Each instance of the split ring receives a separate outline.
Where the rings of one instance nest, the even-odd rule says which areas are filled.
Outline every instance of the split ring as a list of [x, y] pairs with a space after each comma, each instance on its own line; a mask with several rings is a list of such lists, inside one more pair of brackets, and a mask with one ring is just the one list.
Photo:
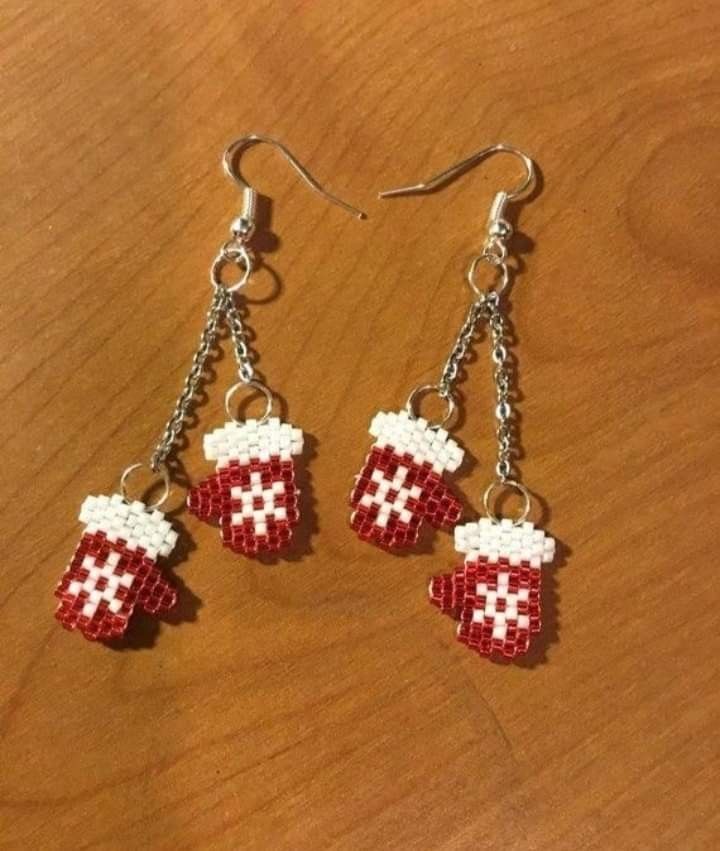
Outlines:
[[531, 495], [527, 488], [519, 482], [511, 479], [505, 480], [494, 480], [485, 490], [482, 500], [486, 515], [489, 518], [495, 523], [499, 523], [501, 518], [498, 518], [490, 506], [491, 498], [496, 489], [502, 487], [513, 489], [522, 496], [524, 502], [522, 510], [519, 516], [513, 521], [513, 525], [518, 526], [525, 522], [530, 512], [531, 506]]
[[261, 424], [267, 422], [272, 413], [274, 399], [272, 393], [266, 385], [257, 380], [239, 381], [229, 388], [225, 395], [225, 410], [230, 419], [237, 424], [241, 425], [243, 421], [237, 420], [230, 408], [230, 403], [233, 395], [238, 389], [248, 387], [256, 390], [262, 393], [265, 397], [266, 403], [265, 410], [262, 417], [257, 421]]
[[138, 462], [127, 467], [122, 474], [120, 480], [120, 488], [123, 499], [127, 501], [132, 501], [132, 498], [128, 496], [127, 490], [128, 478], [135, 471], [146, 466], [152, 472], [157, 472], [160, 476], [162, 480], [164, 488], [162, 495], [155, 503], [147, 506], [150, 511], [158, 509], [164, 503], [168, 497], [170, 492], [170, 477], [166, 466], [162, 464], [157, 471], [153, 471], [151, 465], [142, 462]]
[[[223, 288], [229, 293], [234, 293], [246, 285], [253, 270], [253, 262], [250, 254], [243, 244], [228, 251], [223, 249], [216, 257], [212, 264], [210, 271], [210, 278], [212, 285], [216, 288]], [[225, 285], [221, 279], [222, 270], [230, 264], [242, 270], [242, 275], [239, 281], [229, 286]]]
[[[473, 258], [468, 269], [466, 277], [468, 284], [479, 300], [483, 299], [490, 293], [495, 293], [498, 297], [505, 291], [509, 284], [510, 278], [509, 268], [506, 262], [491, 259], [492, 255], [480, 254]], [[475, 279], [478, 267], [481, 262], [485, 262], [492, 266], [500, 272], [499, 277], [494, 286], [487, 290], [483, 290], [478, 287]]]
[[446, 402], [447, 406], [446, 414], [438, 424], [430, 424], [430, 428], [437, 429], [442, 428], [450, 421], [454, 414], [456, 409], [456, 403], [452, 395], [443, 393], [439, 385], [431, 384], [425, 384], [417, 387], [413, 389], [408, 397], [406, 404], [406, 409], [408, 413], [413, 419], [417, 419], [419, 415], [415, 408], [415, 404], [417, 397], [432, 391], [436, 392], [438, 396]]

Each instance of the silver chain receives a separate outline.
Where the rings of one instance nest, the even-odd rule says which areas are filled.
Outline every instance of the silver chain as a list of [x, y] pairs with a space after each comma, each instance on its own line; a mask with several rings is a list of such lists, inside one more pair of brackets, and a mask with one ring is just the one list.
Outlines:
[[231, 293], [223, 289], [225, 300], [225, 310], [226, 320], [230, 331], [238, 367], [238, 371], [241, 381], [247, 383], [255, 379], [255, 371], [253, 365], [247, 337], [247, 330]]
[[495, 416], [498, 423], [496, 431], [497, 451], [496, 474], [500, 482], [504, 483], [511, 479], [513, 450], [514, 428], [512, 421], [514, 414], [511, 397], [512, 378], [510, 357], [505, 343], [506, 323], [501, 307], [501, 295], [507, 284], [507, 250], [503, 241], [495, 238], [489, 240], [478, 259], [485, 260], [501, 270], [501, 287], [485, 292], [481, 291], [475, 286], [474, 275], [477, 263], [472, 263], [468, 280], [478, 297], [471, 305], [442, 372], [437, 388], [439, 395], [448, 400], [452, 399], [461, 366], [467, 355], [479, 322], [484, 319], [488, 323], [491, 345], [491, 355], [494, 366], [493, 378], [496, 392]]
[[514, 414], [511, 397], [512, 382], [510, 357], [505, 343], [506, 325], [498, 292], [490, 291], [471, 305], [449, 356], [444, 366], [437, 388], [441, 398], [452, 399], [461, 366], [466, 357], [479, 322], [486, 318], [488, 325], [491, 344], [491, 355], [494, 366], [493, 378], [496, 392], [495, 416], [498, 422], [496, 431], [497, 447], [496, 473], [500, 481], [504, 482], [511, 478], [513, 449], [514, 429], [512, 421]]
[[473, 337], [475, 333], [478, 322], [487, 315], [486, 301], [482, 298], [474, 301], [471, 305], [448, 358], [443, 368], [438, 387], [440, 396], [447, 399], [453, 395], [455, 384], [457, 380], [460, 368], [467, 355]]
[[247, 340], [247, 331], [231, 293], [224, 286], [216, 286], [198, 348], [193, 357], [190, 369], [171, 416], [166, 424], [161, 437], [151, 457], [150, 466], [155, 473], [166, 460], [183, 429], [184, 422], [202, 379], [206, 361], [218, 336], [220, 324], [224, 315], [229, 328], [238, 365], [238, 372], [242, 382], [248, 383], [254, 379], [255, 373]]
[[199, 345], [193, 357], [190, 369], [171, 416], [166, 424], [161, 437], [151, 457], [150, 464], [152, 470], [156, 473], [165, 461], [182, 430], [184, 422], [202, 379], [205, 363], [212, 349], [219, 332], [219, 326], [225, 306], [225, 293], [218, 287], [214, 293], [208, 313], [205, 326], [201, 334]]
[[488, 307], [488, 323], [491, 339], [491, 355], [494, 366], [494, 380], [496, 392], [496, 402], [495, 415], [498, 422], [496, 433], [498, 447], [496, 469], [496, 473], [500, 481], [504, 482], [511, 478], [514, 430], [512, 421], [514, 414], [511, 398], [511, 362], [505, 342], [506, 332], [505, 318], [500, 307], [500, 300], [495, 293], [489, 293], [486, 300]]
[[181, 433], [188, 413], [203, 377], [205, 363], [217, 338], [221, 321], [224, 315], [229, 329], [238, 366], [240, 381], [246, 384], [256, 379], [246, 328], [232, 292], [238, 285], [228, 288], [221, 282], [219, 275], [223, 264], [228, 262], [238, 265], [241, 260], [246, 269], [239, 286], [246, 283], [253, 269], [252, 259], [245, 246], [245, 240], [234, 234], [234, 238], [223, 245], [211, 268], [211, 282], [214, 288], [214, 293], [198, 348], [193, 357], [190, 369], [177, 402], [151, 457], [150, 464], [152, 470], [157, 473], [166, 460]]

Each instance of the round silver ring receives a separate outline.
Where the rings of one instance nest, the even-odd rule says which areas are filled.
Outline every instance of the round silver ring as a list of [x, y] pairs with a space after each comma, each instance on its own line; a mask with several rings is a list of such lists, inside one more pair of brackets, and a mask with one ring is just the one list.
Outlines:
[[[498, 262], [492, 260], [489, 255], [479, 254], [473, 258], [468, 269], [466, 278], [469, 286], [480, 300], [490, 293], [501, 295], [509, 285], [510, 275], [508, 265], [504, 261]], [[499, 280], [494, 285], [485, 290], [480, 289], [475, 280], [478, 267], [481, 262], [487, 263], [500, 272]]]
[[[151, 511], [159, 508], [169, 496], [170, 490], [170, 477], [166, 466], [164, 464], [159, 467], [158, 472], [162, 480], [164, 488], [162, 496], [154, 503], [146, 507]], [[120, 480], [120, 488], [123, 499], [127, 501], [132, 501], [132, 498], [127, 495], [127, 485], [129, 476], [136, 470], [145, 467], [152, 471], [152, 467], [148, 464], [142, 462], [138, 462], [127, 467], [122, 474]]]
[[[230, 254], [221, 251], [216, 257], [211, 265], [210, 274], [210, 279], [213, 286], [217, 288], [222, 287], [229, 293], [233, 293], [245, 286], [248, 282], [253, 270], [253, 266], [252, 257], [245, 246], [240, 246]], [[222, 270], [228, 265], [234, 265], [239, 268], [243, 267], [243, 274], [239, 281], [230, 286], [224, 284], [220, 277]]]
[[241, 424], [243, 423], [235, 417], [230, 408], [230, 403], [235, 391], [241, 388], [252, 388], [264, 394], [266, 401], [266, 406], [263, 416], [257, 421], [264, 424], [270, 417], [272, 413], [274, 398], [272, 393], [266, 385], [255, 379], [247, 381], [242, 381], [238, 382], [229, 388], [225, 395], [225, 409], [227, 414], [234, 423]]
[[433, 384], [425, 384], [417, 387], [413, 389], [408, 397], [406, 404], [406, 409], [408, 413], [413, 419], [417, 419], [419, 415], [415, 408], [415, 404], [417, 397], [428, 392], [435, 392], [442, 399], [446, 402], [447, 406], [446, 414], [440, 422], [435, 424], [430, 423], [430, 427], [436, 429], [442, 428], [450, 421], [454, 414], [456, 409], [456, 403], [452, 395], [447, 395], [443, 394], [439, 385]]
[[531, 495], [527, 488], [519, 482], [511, 479], [503, 480], [495, 480], [489, 484], [483, 495], [482, 500], [486, 515], [490, 519], [497, 524], [500, 520], [490, 506], [490, 501], [494, 491], [498, 488], [505, 487], [516, 490], [523, 498], [524, 502], [523, 508], [519, 516], [513, 521], [513, 525], [517, 526], [525, 522], [530, 512], [532, 499]]

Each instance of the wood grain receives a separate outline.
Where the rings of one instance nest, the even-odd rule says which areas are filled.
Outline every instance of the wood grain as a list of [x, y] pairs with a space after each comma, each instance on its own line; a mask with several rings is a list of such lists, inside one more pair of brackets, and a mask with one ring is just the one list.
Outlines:
[[[11, 0], [2, 5], [3, 76], [0, 88], [3, 448], [0, 847], [11, 849], [593, 849], [714, 849], [718, 847], [718, 513], [718, 198], [720, 194], [720, 11], [715, 3], [411, 1], [216, 3]], [[396, 559], [359, 542], [347, 527], [346, 493], [370, 443], [366, 427], [375, 410], [401, 405], [410, 386], [435, 378], [468, 302], [461, 273], [479, 242], [492, 193], [516, 176], [500, 156], [433, 196], [379, 202], [376, 190], [424, 178], [483, 145], [503, 139], [529, 150], [542, 168], [541, 193], [518, 212], [523, 267], [511, 295], [520, 378], [524, 481], [543, 497], [544, 524], [562, 543], [561, 565], [548, 572], [547, 627], [542, 645], [525, 666], [493, 666], [455, 643], [451, 623], [427, 606], [426, 579], [455, 563], [450, 536], [438, 533], [422, 551]], [[187, 540], [173, 568], [183, 589], [179, 616], [158, 626], [140, 619], [122, 650], [93, 645], [55, 625], [52, 591], [78, 536], [77, 508], [87, 493], [110, 492], [125, 465], [148, 455], [178, 392], [208, 303], [207, 267], [239, 206], [237, 191], [220, 173], [219, 156], [230, 139], [253, 130], [281, 137], [330, 188], [369, 211], [362, 223], [310, 195], [273, 150], [253, 150], [243, 162], [246, 174], [272, 202], [271, 232], [248, 310], [261, 370], [286, 399], [292, 419], [310, 434], [305, 525], [291, 559], [268, 567], [221, 551], [215, 530], [180, 513]], [[463, 387], [466, 415], [457, 433], [472, 459], [457, 483], [475, 510], [493, 464], [491, 388], [486, 345], [478, 344]], [[222, 396], [234, 373], [226, 342], [182, 459], [191, 481], [208, 472], [200, 451], [202, 430], [222, 422]]]

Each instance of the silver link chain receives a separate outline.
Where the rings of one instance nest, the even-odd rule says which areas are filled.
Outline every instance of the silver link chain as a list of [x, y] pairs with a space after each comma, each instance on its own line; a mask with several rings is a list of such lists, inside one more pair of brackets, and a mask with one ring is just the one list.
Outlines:
[[255, 370], [252, 363], [252, 358], [247, 337], [247, 331], [232, 294], [224, 290], [224, 299], [226, 320], [231, 334], [236, 359], [238, 366], [238, 373], [241, 381], [247, 383], [255, 379]]
[[218, 336], [220, 324], [224, 315], [229, 328], [238, 365], [238, 373], [242, 382], [248, 383], [256, 377], [247, 340], [247, 331], [232, 295], [222, 286], [216, 286], [198, 348], [193, 357], [190, 369], [171, 416], [166, 424], [161, 437], [151, 457], [150, 464], [152, 471], [157, 472], [166, 460], [181, 433], [187, 414], [201, 382], [206, 361]]
[[491, 291], [471, 305], [451, 352], [443, 369], [438, 388], [440, 396], [446, 399], [452, 399], [461, 365], [467, 356], [469, 348], [479, 321], [487, 319], [491, 345], [491, 356], [494, 366], [493, 377], [496, 393], [495, 417], [498, 423], [496, 431], [497, 445], [496, 473], [500, 483], [512, 478], [512, 467], [514, 432], [513, 418], [514, 414], [511, 396], [512, 383], [511, 362], [505, 340], [507, 330], [504, 316], [500, 306], [499, 294]]
[[198, 348], [193, 357], [190, 369], [177, 402], [151, 457], [150, 468], [157, 473], [166, 460], [182, 431], [188, 412], [202, 380], [205, 363], [217, 338], [221, 321], [224, 315], [230, 332], [241, 381], [246, 384], [255, 380], [255, 372], [248, 340], [248, 332], [235, 302], [232, 290], [220, 282], [218, 264], [222, 261], [237, 262], [241, 256], [247, 258], [246, 272], [243, 286], [252, 271], [252, 262], [245, 246], [245, 240], [237, 235], [222, 246], [211, 270], [211, 280], [214, 287], [214, 293]]
[[455, 385], [457, 381], [460, 368], [467, 355], [479, 321], [487, 315], [487, 307], [483, 298], [481, 298], [471, 304], [465, 319], [448, 358], [443, 368], [438, 387], [440, 396], [447, 399], [453, 396]]
[[214, 293], [208, 313], [205, 326], [201, 334], [199, 345], [193, 357], [190, 369], [171, 416], [166, 424], [161, 437], [151, 457], [150, 464], [152, 470], [157, 473], [161, 466], [165, 462], [182, 430], [185, 419], [202, 380], [205, 364], [219, 333], [219, 327], [225, 307], [225, 293], [218, 287]]
[[496, 392], [496, 401], [495, 416], [498, 422], [496, 433], [498, 447], [496, 469], [497, 478], [503, 483], [512, 478], [512, 465], [514, 430], [513, 420], [514, 414], [511, 397], [512, 378], [510, 357], [505, 343], [506, 331], [505, 319], [500, 308], [500, 300], [494, 292], [487, 295], [488, 313], [488, 323], [491, 339], [491, 355], [494, 366], [494, 380]]

